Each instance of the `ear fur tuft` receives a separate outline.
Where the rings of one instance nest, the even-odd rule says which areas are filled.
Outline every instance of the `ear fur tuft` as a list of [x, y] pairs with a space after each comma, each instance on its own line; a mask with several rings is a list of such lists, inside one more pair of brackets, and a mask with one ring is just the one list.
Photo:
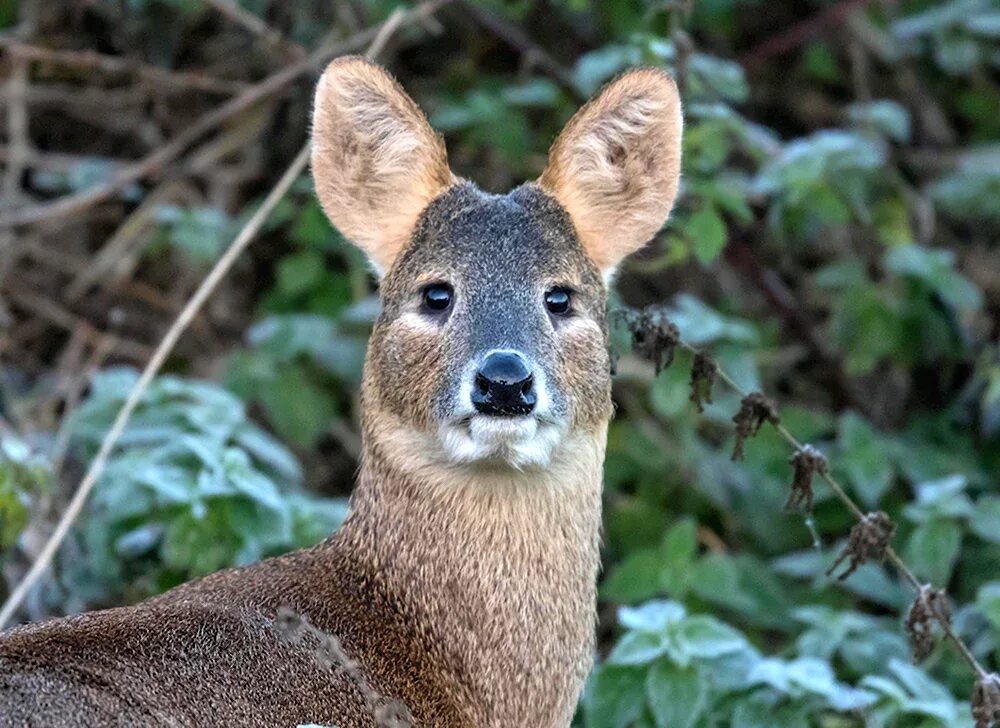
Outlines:
[[548, 165], [539, 180], [539, 185], [557, 199], [569, 214], [587, 253], [605, 274], [609, 274], [624, 257], [643, 246], [660, 228], [668, 216], [678, 190], [681, 162], [682, 115], [679, 94], [671, 77], [659, 69], [641, 68], [627, 72], [607, 85], [572, 118], [551, 148]]
[[312, 168], [318, 198], [331, 221], [343, 234], [365, 252], [379, 273], [388, 269], [409, 238], [422, 211], [433, 200], [457, 181], [448, 166], [444, 142], [430, 127], [424, 115], [396, 81], [384, 69], [361, 57], [347, 56], [330, 62], [319, 82], [314, 102]]

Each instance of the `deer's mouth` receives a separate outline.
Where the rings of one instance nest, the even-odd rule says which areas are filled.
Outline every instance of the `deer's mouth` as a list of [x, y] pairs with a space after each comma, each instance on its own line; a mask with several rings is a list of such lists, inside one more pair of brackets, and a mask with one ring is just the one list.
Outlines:
[[447, 458], [454, 463], [497, 463], [519, 468], [543, 468], [547, 466], [564, 430], [560, 423], [551, 418], [537, 415], [511, 416], [500, 417], [476, 414], [462, 417], [441, 426], [439, 436]]

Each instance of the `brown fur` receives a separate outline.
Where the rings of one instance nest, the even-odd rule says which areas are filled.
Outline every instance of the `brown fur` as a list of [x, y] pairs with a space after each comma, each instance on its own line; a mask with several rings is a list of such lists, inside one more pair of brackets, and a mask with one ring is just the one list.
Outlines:
[[[597, 200], [598, 213], [580, 208], [597, 187], [587, 165], [576, 164], [574, 144], [638, 98], [651, 134], [673, 123], [670, 104], [646, 107], [644, 98], [664, 93], [664, 77], [648, 70], [624, 77], [580, 113], [557, 143], [546, 176], [505, 196], [488, 195], [448, 173], [442, 147], [415, 106], [385, 72], [358, 58], [332, 63], [317, 92], [314, 168], [318, 193], [330, 217], [384, 269], [381, 311], [368, 346], [362, 395], [363, 457], [348, 519], [338, 533], [311, 549], [209, 576], [138, 605], [21, 627], [0, 636], [0, 726], [211, 725], [288, 726], [311, 722], [353, 728], [376, 725], [361, 686], [343, 668], [328, 669], [307, 646], [284, 639], [275, 623], [279, 608], [289, 608], [338, 639], [383, 700], [403, 700], [419, 726], [496, 728], [568, 726], [592, 660], [599, 547], [601, 474], [611, 404], [603, 271], [649, 230], [653, 211], [629, 212], [625, 221], [645, 228], [583, 245], [574, 230], [588, 230], [607, 209]], [[510, 460], [451, 460], [443, 429], [455, 418], [455, 393], [476, 356], [499, 347], [518, 347], [547, 379], [548, 417], [560, 424], [550, 455], [525, 468]], [[677, 185], [654, 174], [659, 191], [648, 190], [649, 180], [625, 180], [639, 206], [657, 204], [664, 217]], [[446, 317], [427, 316], [420, 308], [422, 286], [435, 281], [452, 285], [456, 300]], [[630, 126], [623, 168], [629, 176], [652, 154], [644, 130]], [[554, 319], [543, 306], [544, 292], [555, 285], [573, 289], [573, 315]]]
[[[589, 663], [592, 643], [603, 431], [579, 445], [584, 466], [564, 464], [586, 482], [544, 488], [515, 474], [496, 476], [486, 485], [401, 475], [396, 462], [411, 463], [410, 440], [369, 448], [346, 525], [322, 545], [242, 569], [221, 572], [135, 607], [108, 610], [16, 629], [0, 640], [0, 726], [192, 725], [292, 726], [309, 721], [346, 728], [376, 725], [357, 686], [341, 671], [327, 673], [307, 650], [283, 642], [272, 625], [276, 610], [287, 606], [341, 639], [347, 652], [362, 665], [373, 687], [386, 697], [404, 700], [420, 726], [566, 726]], [[369, 438], [386, 425], [377, 418], [365, 428]]]

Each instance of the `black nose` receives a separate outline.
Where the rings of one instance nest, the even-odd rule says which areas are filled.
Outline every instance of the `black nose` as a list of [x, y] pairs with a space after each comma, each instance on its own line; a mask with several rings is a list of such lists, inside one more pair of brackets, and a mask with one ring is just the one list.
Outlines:
[[523, 357], [513, 352], [494, 352], [487, 356], [475, 377], [475, 385], [472, 395], [472, 403], [479, 413], [495, 416], [510, 416], [527, 415], [534, 409], [537, 400], [533, 385], [533, 377]]

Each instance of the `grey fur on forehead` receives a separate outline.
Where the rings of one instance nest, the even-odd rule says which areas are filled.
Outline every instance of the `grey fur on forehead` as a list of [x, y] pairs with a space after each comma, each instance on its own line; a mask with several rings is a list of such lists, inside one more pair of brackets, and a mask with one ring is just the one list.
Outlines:
[[568, 278], [583, 286], [600, 285], [600, 275], [583, 250], [568, 216], [559, 203], [533, 183], [525, 184], [505, 195], [485, 193], [469, 181], [453, 187], [433, 201], [422, 214], [411, 240], [404, 250], [393, 272], [408, 277], [416, 273], [440, 268], [442, 273], [452, 271], [463, 274], [469, 281], [495, 285], [522, 285], [543, 275], [553, 279]]

